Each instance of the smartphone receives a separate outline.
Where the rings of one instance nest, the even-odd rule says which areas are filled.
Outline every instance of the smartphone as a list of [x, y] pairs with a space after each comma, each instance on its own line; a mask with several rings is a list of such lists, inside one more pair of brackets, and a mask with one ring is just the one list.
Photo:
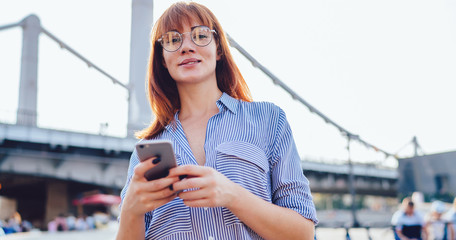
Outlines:
[[149, 181], [165, 177], [169, 174], [169, 170], [177, 166], [177, 164], [172, 145], [172, 142], [168, 140], [156, 140], [152, 142], [140, 143], [142, 142], [136, 144], [136, 150], [139, 158], [141, 162], [153, 157], [160, 157], [161, 161], [154, 167], [148, 170], [145, 174], [145, 178]]

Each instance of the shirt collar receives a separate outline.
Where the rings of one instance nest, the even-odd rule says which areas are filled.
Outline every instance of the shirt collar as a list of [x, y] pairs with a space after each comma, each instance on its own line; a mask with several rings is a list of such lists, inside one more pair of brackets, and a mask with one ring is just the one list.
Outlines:
[[[223, 92], [222, 96], [217, 100], [216, 104], [220, 111], [222, 111], [224, 105], [231, 113], [235, 114], [237, 113], [237, 109], [239, 102], [240, 101]], [[175, 114], [173, 120], [164, 128], [168, 130], [169, 131], [173, 131], [176, 129], [177, 125], [176, 120], [178, 120], [178, 116], [180, 111], [178, 110]]]
[[216, 103], [221, 112], [222, 108], [222, 106], [224, 106], [235, 115], [237, 113], [237, 109], [239, 102], [240, 101], [223, 92], [222, 96], [219, 99]]

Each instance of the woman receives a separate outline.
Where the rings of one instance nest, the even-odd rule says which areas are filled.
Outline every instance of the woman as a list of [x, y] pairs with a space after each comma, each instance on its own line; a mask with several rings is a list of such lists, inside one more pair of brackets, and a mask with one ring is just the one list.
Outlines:
[[[121, 194], [122, 200], [118, 239], [203, 239], [314, 239], [314, 225], [317, 221], [308, 182], [302, 172], [299, 159], [289, 125], [282, 110], [271, 103], [252, 103], [248, 88], [230, 53], [225, 35], [218, 21], [209, 9], [199, 4], [191, 2], [172, 4], [157, 21], [152, 31], [152, 48], [149, 62], [147, 88], [152, 109], [156, 117], [151, 125], [137, 135], [143, 141], [162, 139], [171, 140], [179, 167], [170, 170], [168, 177], [147, 182], [143, 174], [155, 165], [159, 159], [150, 159], [140, 163], [136, 152], [132, 153], [126, 184]], [[189, 176], [181, 181], [178, 176]]]

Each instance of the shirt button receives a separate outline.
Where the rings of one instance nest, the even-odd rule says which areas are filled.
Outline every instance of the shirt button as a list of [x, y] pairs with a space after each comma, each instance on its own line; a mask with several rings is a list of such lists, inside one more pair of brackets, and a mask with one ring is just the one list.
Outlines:
[[208, 240], [214, 240], [215, 238], [211, 236], [210, 237], [209, 235]]
[[[208, 207], [203, 207], [205, 208], [203, 209], [207, 211], [208, 209]], [[212, 238], [214, 237], [209, 237], [210, 240], [214, 239]]]

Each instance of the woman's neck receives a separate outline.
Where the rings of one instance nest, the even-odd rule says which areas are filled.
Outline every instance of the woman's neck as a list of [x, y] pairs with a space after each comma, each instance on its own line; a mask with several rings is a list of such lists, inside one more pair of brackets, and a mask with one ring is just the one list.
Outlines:
[[181, 121], [188, 118], [201, 117], [209, 114], [212, 115], [216, 114], [218, 110], [216, 103], [217, 100], [221, 97], [222, 93], [218, 88], [216, 82], [205, 82], [198, 84], [190, 84], [178, 85], [179, 97], [180, 97], [181, 107], [179, 115], [179, 118]]

